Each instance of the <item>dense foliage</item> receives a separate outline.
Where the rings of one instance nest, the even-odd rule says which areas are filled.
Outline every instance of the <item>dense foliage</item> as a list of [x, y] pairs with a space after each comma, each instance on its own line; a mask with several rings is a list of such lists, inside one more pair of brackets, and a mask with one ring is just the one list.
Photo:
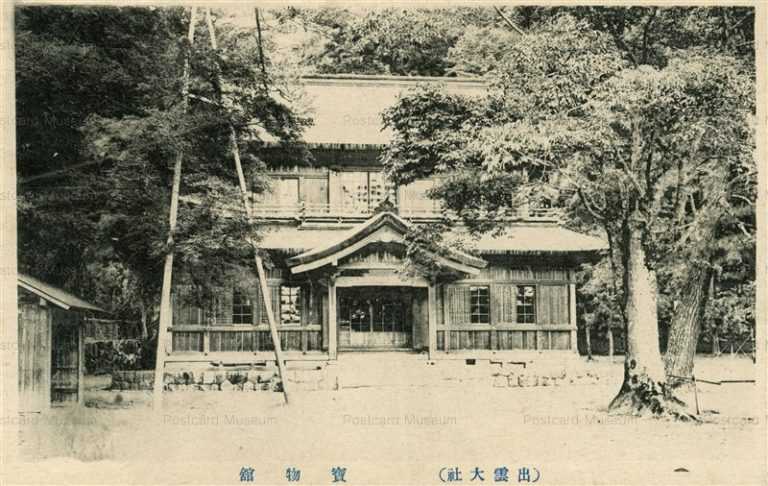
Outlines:
[[[619, 242], [628, 221], [642, 224], [644, 250], [652, 267], [659, 275], [661, 324], [666, 324], [682, 299], [680, 284], [698, 261], [729, 277], [721, 278], [706, 316], [718, 315], [714, 308], [736, 291], [747, 305], [752, 303], [748, 283], [754, 279], [754, 216], [756, 168], [753, 156], [754, 70], [750, 31], [740, 28], [754, 21], [751, 10], [685, 9], [589, 9], [562, 10], [547, 18], [509, 47], [500, 60], [493, 50], [486, 74], [491, 86], [490, 95], [480, 100], [466, 100], [446, 94], [440, 88], [421, 88], [403, 97], [383, 118], [395, 131], [395, 139], [382, 157], [394, 178], [404, 182], [430, 174], [450, 175], [432, 194], [453, 210], [475, 231], [499, 229], [494, 220], [524, 203], [564, 206], [569, 212], [568, 224], [608, 236], [615, 273], [586, 269], [593, 277], [622, 279], [623, 257]], [[585, 314], [603, 327], [614, 327], [618, 309], [609, 303], [624, 301], [622, 287], [607, 281], [583, 286], [588, 301], [596, 304]], [[739, 24], [718, 28], [723, 17]], [[736, 266], [742, 272], [732, 280]], [[739, 315], [732, 322], [746, 322]]]
[[[274, 92], [286, 93], [287, 73], [277, 72], [266, 55], [262, 62], [257, 33], [231, 23], [217, 22], [219, 53], [212, 52], [204, 22], [198, 22], [192, 52], [189, 109], [181, 98], [182, 61], [187, 53], [186, 35], [190, 12], [180, 8], [28, 7], [16, 9], [18, 119], [33, 122], [21, 124], [18, 131], [20, 188], [19, 219], [19, 267], [51, 282], [75, 289], [125, 318], [151, 320], [157, 307], [167, 238], [171, 181], [175, 154], [183, 153], [182, 207], [175, 242], [177, 261], [204, 287], [218, 284], [229, 266], [246, 263], [252, 251], [243, 235], [255, 233], [240, 212], [221, 210], [238, 200], [234, 167], [228, 147], [229, 123], [233, 123], [247, 146], [245, 161], [255, 192], [266, 187], [257, 174], [264, 166], [253, 149], [263, 138], [296, 141], [309, 120], [296, 115]], [[216, 85], [213, 56], [221, 58], [222, 87]], [[228, 105], [212, 102], [219, 88], [227, 94]], [[49, 119], [67, 121], [48, 127], [39, 121]]]

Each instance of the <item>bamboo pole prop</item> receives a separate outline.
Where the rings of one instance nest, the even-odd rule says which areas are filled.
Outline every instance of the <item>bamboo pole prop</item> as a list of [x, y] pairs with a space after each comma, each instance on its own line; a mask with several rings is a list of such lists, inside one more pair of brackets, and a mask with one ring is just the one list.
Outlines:
[[[153, 388], [153, 407], [156, 411], [162, 408], [162, 398], [165, 361], [168, 350], [168, 329], [172, 323], [171, 289], [174, 254], [174, 233], [176, 229], [182, 168], [184, 154], [182, 150], [178, 150], [175, 159], [171, 201], [169, 215], [169, 230], [167, 242], [168, 249], [165, 257], [162, 286], [155, 369]], [[188, 98], [190, 71], [190, 60], [194, 37], [197, 7], [191, 7], [190, 18], [182, 76], [182, 109], [186, 113], [188, 106]]]
[[[262, 259], [252, 238], [248, 236], [248, 242], [253, 247], [255, 263], [260, 283], [261, 295], [267, 314], [271, 336], [285, 403], [289, 404], [289, 400], [282, 351], [271, 302], [268, 297], [269, 291]], [[231, 122], [229, 126], [230, 133], [229, 138], [243, 205], [249, 226], [253, 223], [252, 212], [240, 156], [237, 133]], [[208, 29], [210, 42], [214, 55], [218, 57], [218, 46], [210, 8], [206, 8], [206, 24]], [[214, 63], [219, 90], [222, 86], [222, 81], [218, 58], [214, 57]]]

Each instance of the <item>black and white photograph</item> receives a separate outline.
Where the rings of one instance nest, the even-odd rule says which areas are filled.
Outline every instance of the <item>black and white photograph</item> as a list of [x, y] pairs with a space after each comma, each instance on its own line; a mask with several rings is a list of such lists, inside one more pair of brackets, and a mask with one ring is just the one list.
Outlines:
[[679, 3], [366, 2], [11, 2], [0, 5], [3, 114], [0, 181], [1, 484], [262, 484], [266, 485], [615, 484], [759, 485], [768, 482], [766, 412], [766, 205], [768, 5], [760, 1]]

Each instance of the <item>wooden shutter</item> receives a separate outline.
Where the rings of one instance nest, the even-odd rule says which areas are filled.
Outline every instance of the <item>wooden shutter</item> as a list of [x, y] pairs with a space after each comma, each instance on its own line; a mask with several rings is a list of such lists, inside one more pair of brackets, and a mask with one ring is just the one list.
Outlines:
[[215, 290], [214, 308], [216, 325], [227, 325], [232, 324], [233, 289], [229, 287], [220, 287]]
[[538, 293], [537, 312], [538, 310], [537, 322], [541, 324], [564, 324], [568, 323], [568, 289], [566, 285], [540, 285], [538, 288]]
[[194, 300], [190, 298], [192, 287], [188, 285], [176, 285], [172, 294], [173, 316], [173, 325], [198, 325], [202, 324], [201, 319], [201, 308], [192, 304]]
[[568, 286], [564, 285], [557, 285], [555, 286], [551, 286], [552, 298], [552, 324], [567, 324], [569, 320]]
[[319, 296], [316, 288], [309, 285], [301, 286], [300, 295], [301, 307], [300, 311], [301, 317], [301, 325], [304, 326], [311, 325], [319, 323], [319, 317], [321, 310], [319, 303]]
[[493, 284], [491, 287], [491, 322], [494, 324], [516, 323], [516, 286], [513, 284]]
[[[269, 294], [268, 298], [270, 299], [273, 315], [278, 325], [280, 324], [280, 285], [268, 285]], [[268, 324], [269, 322], [265, 304], [259, 293], [258, 297], [258, 306], [260, 310], [259, 315], [260, 313], [261, 324]]]
[[302, 179], [301, 187], [302, 199], [307, 205], [314, 206], [327, 205], [329, 201], [328, 192], [328, 178], [323, 178], [306, 177]]
[[470, 286], [451, 285], [446, 287], [446, 303], [448, 310], [447, 316], [448, 318], [448, 324], [455, 325], [468, 324], [470, 321]]

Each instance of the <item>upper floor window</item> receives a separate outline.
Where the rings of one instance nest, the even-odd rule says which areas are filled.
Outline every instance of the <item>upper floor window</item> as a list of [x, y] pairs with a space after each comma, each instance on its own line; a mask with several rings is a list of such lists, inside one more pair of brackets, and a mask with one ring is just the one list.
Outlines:
[[342, 206], [360, 209], [368, 209], [372, 210], [379, 206], [382, 202], [388, 198], [391, 203], [396, 204], [395, 186], [380, 172], [341, 172], [339, 176]]
[[297, 325], [301, 323], [301, 288], [296, 286], [280, 286], [280, 321], [282, 324], [293, 325]]
[[429, 215], [438, 210], [440, 205], [438, 201], [428, 197], [428, 192], [434, 188], [436, 183], [435, 179], [424, 179], [414, 181], [401, 187], [400, 194], [400, 199], [398, 202], [399, 209], [402, 214], [407, 216], [412, 215], [417, 216], [425, 214]]
[[299, 182], [299, 178], [295, 177], [289, 178], [277, 178], [272, 180], [271, 188], [272, 194], [272, 200], [275, 205], [294, 205], [298, 204], [300, 197], [299, 190], [300, 186]]
[[236, 289], [233, 291], [232, 306], [232, 324], [253, 324], [253, 306], [251, 298], [240, 291]]
[[490, 294], [488, 286], [472, 286], [470, 289], [470, 323], [481, 323], [485, 324], [490, 323], [490, 307], [489, 296]]
[[535, 304], [536, 298], [536, 287], [533, 285], [518, 285], [517, 289], [516, 310], [518, 323], [536, 323], [536, 308]]

